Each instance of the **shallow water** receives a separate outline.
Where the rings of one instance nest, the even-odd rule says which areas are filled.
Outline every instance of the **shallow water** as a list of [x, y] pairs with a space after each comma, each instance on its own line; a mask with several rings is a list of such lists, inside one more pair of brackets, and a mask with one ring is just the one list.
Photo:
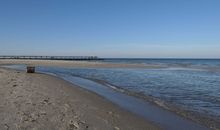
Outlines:
[[[217, 119], [220, 115], [220, 73], [203, 71], [198, 70], [168, 69], [87, 69], [78, 69], [80, 68], [64, 69], [58, 73], [63, 73], [74, 76], [78, 76], [89, 79], [105, 81], [113, 85], [122, 89], [128, 90], [132, 92], [145, 94], [146, 96], [150, 96], [158, 98], [169, 103], [174, 104], [189, 110], [202, 113], [211, 116], [216, 116]], [[38, 69], [45, 72], [47, 68], [40, 68]], [[47, 70], [53, 73], [53, 71], [58, 71], [54, 67], [54, 70]]]
[[101, 62], [117, 63], [121, 63], [138, 64], [145, 64], [165, 66], [169, 67], [170, 66], [189, 67], [196, 67], [196, 68], [200, 67], [204, 68], [203, 67], [211, 68], [209, 67], [216, 68], [220, 69], [220, 59], [148, 59], [140, 58], [132, 59], [128, 58], [116, 59], [118, 58], [114, 59], [108, 58], [109, 59], [105, 59]]
[[96, 77], [99, 79], [104, 80], [110, 83], [125, 89], [136, 92], [140, 92], [160, 99], [167, 102], [180, 106], [190, 110], [190, 111], [194, 111], [218, 118], [220, 118], [220, 59], [156, 59], [108, 59], [104, 62], [123, 63], [148, 64], [155, 65], [159, 65], [164, 68], [158, 69], [107, 69], [89, 69], [84, 72], [82, 70], [78, 70], [74, 71], [74, 74], [85, 77], [90, 78]]
[[157, 69], [131, 68], [133, 69], [123, 68], [66, 68], [44, 67], [38, 67], [36, 70], [49, 73], [54, 73], [59, 75], [76, 76], [97, 81], [105, 82], [108, 86], [115, 88], [120, 88], [120, 90], [125, 90], [134, 93], [148, 96], [156, 98], [165, 103], [177, 106], [180, 108], [193, 112], [199, 113], [202, 115], [215, 119], [220, 120], [220, 60], [154, 60], [144, 60], [146, 59], [132, 60], [125, 59], [123, 60], [116, 60], [111, 59], [103, 62], [125, 63], [146, 64], [157, 65], [161, 65], [161, 68]]

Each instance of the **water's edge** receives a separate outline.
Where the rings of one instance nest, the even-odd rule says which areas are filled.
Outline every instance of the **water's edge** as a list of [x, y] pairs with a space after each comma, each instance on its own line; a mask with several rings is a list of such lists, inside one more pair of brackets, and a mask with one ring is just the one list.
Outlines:
[[142, 93], [138, 93], [127, 90], [124, 89], [119, 86], [116, 86], [108, 82], [103, 80], [99, 80], [95, 79], [82, 77], [78, 75], [72, 75], [72, 76], [84, 79], [90, 80], [99, 84], [101, 84], [110, 88], [118, 92], [143, 100], [151, 104], [152, 105], [159, 107], [167, 111], [173, 112], [174, 113], [180, 116], [197, 123], [213, 129], [217, 129], [216, 127], [219, 122], [219, 119], [212, 117], [208, 117], [205, 115], [200, 114], [202, 113], [197, 112], [193, 112], [189, 110], [183, 108], [174, 104], [168, 103], [152, 96], [148, 95], [148, 96]]
[[[39, 72], [42, 73], [51, 75], [56, 76], [69, 82], [76, 85], [93, 92], [105, 98], [124, 109], [125, 109], [138, 115], [143, 117], [148, 120], [154, 122], [164, 128], [168, 130], [186, 130], [184, 129], [191, 130], [207, 130], [209, 129], [199, 124], [193, 122], [177, 115], [175, 113], [165, 110], [162, 108], [145, 101], [136, 97], [128, 95], [128, 94], [117, 91], [110, 86], [87, 79], [86, 79], [79, 77], [73, 76], [69, 76], [64, 74], [60, 74], [44, 72]], [[17, 68], [12, 68], [15, 69]]]

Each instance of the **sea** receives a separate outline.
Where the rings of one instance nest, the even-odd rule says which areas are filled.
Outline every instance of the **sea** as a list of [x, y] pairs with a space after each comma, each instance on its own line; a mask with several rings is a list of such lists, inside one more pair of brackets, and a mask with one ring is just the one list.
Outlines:
[[128, 59], [105, 59], [95, 62], [101, 62], [119, 64], [117, 63], [130, 64], [141, 64], [146, 65], [157, 66], [158, 67], [136, 68], [72, 68], [50, 67], [46, 67], [40, 66], [36, 69], [41, 72], [44, 72], [68, 78], [69, 77], [78, 77], [98, 83], [110, 88], [115, 91], [139, 98], [155, 104], [168, 110], [173, 111], [186, 116], [193, 116], [190, 118], [194, 119], [198, 118], [207, 119], [211, 122], [216, 121], [215, 125], [219, 123], [220, 119], [220, 59], [132, 59], [126, 58]]
[[162, 68], [143, 69], [145, 68], [127, 69], [95, 69], [89, 70], [82, 72], [79, 69], [75, 74], [88, 78], [97, 77], [97, 79], [103, 80], [120, 87], [121, 88], [133, 92], [137, 93], [141, 93], [147, 96], [151, 96], [159, 99], [165, 102], [173, 104], [193, 111], [202, 113], [219, 118], [220, 118], [220, 59], [108, 59], [103, 62], [120, 63], [139, 64], [154, 65], [159, 66]]

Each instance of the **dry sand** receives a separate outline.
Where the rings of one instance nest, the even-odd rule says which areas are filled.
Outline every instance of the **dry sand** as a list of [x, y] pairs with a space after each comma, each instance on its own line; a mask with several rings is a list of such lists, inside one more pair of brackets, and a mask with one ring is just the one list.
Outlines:
[[[36, 130], [75, 130], [73, 129], [81, 130], [122, 130], [158, 130], [159, 128], [154, 124], [147, 121], [142, 118], [120, 108], [112, 103], [101, 97], [93, 93], [71, 84], [65, 81], [55, 77], [43, 74], [26, 74], [28, 73], [8, 69], [0, 68], [0, 130], [27, 130], [31, 129]], [[42, 64], [42, 65], [46, 65], [46, 61]], [[52, 62], [58, 62], [57, 60]]]

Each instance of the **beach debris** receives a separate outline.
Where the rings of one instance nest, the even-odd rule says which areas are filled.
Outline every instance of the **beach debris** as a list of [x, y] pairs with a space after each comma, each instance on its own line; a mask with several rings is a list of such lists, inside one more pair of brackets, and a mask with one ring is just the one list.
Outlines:
[[79, 121], [79, 123], [83, 124], [87, 124], [86, 123], [85, 121]]
[[66, 108], [69, 108], [70, 106], [68, 104], [64, 104]]
[[116, 127], [114, 127], [114, 130], [120, 130], [120, 128]]
[[27, 73], [35, 73], [35, 67], [33, 66], [27, 66]]
[[112, 111], [108, 111], [108, 114], [111, 115], [114, 113]]
[[73, 129], [78, 129], [79, 127], [78, 123], [73, 121], [74, 120], [70, 120], [69, 127]]
[[51, 104], [49, 101], [50, 98], [48, 97], [42, 101], [41, 102], [42, 104], [46, 104], [47, 105]]

